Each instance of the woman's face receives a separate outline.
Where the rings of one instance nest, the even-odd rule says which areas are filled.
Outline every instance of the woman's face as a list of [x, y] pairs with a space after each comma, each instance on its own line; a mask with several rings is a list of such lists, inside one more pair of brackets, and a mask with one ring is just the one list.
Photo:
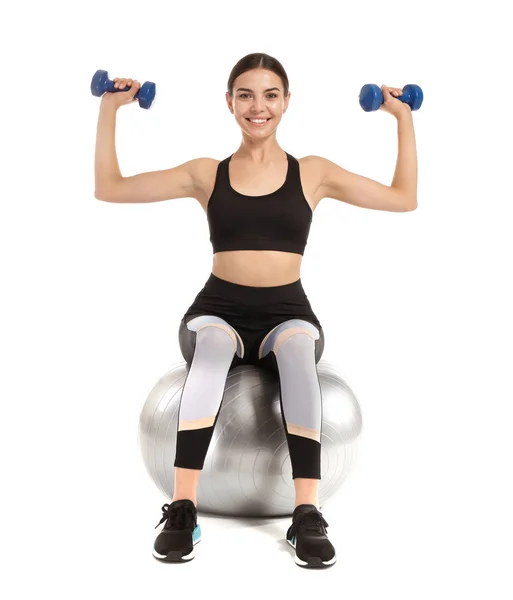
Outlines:
[[[264, 69], [253, 69], [242, 74], [235, 80], [233, 88], [233, 99], [226, 92], [226, 97], [229, 108], [242, 130], [249, 135], [254, 136], [265, 137], [275, 131], [283, 115], [287, 109], [290, 96], [290, 92], [284, 98], [284, 88], [280, 77], [271, 71]], [[263, 124], [251, 123], [249, 119], [266, 120]]]

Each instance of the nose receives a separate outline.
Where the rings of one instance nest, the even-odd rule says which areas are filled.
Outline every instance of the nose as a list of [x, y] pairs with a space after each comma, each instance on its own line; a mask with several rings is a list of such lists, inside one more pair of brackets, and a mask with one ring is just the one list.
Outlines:
[[263, 111], [265, 103], [263, 99], [255, 98], [252, 108], [252, 112], [256, 114]]

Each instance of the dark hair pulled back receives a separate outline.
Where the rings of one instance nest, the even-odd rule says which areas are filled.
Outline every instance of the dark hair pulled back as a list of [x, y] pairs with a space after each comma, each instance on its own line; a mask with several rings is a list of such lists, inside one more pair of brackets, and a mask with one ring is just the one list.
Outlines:
[[228, 88], [227, 90], [230, 96], [233, 97], [233, 88], [235, 80], [242, 74], [247, 71], [258, 68], [268, 69], [278, 75], [282, 81], [284, 89], [284, 97], [287, 96], [289, 89], [289, 83], [287, 75], [281, 63], [276, 58], [264, 53], [253, 53], [245, 56], [238, 61], [231, 71], [228, 81]]

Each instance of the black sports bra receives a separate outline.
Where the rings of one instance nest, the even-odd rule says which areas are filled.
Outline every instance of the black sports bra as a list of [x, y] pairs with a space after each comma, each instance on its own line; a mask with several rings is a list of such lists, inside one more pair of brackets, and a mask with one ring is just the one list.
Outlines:
[[299, 161], [287, 152], [288, 168], [285, 182], [280, 188], [270, 194], [255, 196], [248, 196], [240, 193], [232, 188], [229, 179], [228, 165], [233, 155], [221, 161], [218, 166], [214, 189], [207, 206], [207, 216], [211, 241], [214, 253], [233, 250], [273, 250], [303, 254], [307, 243], [313, 212], [304, 195], [300, 178]]

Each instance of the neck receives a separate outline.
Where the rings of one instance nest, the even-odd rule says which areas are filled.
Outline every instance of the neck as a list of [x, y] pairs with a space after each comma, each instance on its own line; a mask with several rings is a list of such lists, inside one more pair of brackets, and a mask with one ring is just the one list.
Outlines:
[[263, 164], [274, 164], [282, 161], [286, 155], [285, 151], [275, 143], [273, 145], [255, 144], [248, 144], [243, 142], [237, 151], [233, 154], [233, 158], [243, 160], [254, 163]]

